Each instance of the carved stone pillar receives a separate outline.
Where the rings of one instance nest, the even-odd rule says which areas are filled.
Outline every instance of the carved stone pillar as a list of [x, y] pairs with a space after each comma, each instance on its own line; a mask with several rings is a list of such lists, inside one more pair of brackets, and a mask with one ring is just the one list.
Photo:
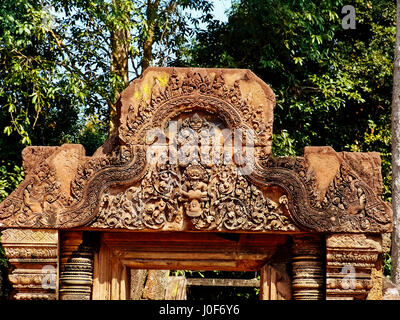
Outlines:
[[93, 264], [94, 244], [89, 237], [88, 239], [84, 234], [82, 242], [79, 246], [76, 251], [72, 252], [66, 263], [63, 267], [60, 277], [60, 300], [90, 300], [92, 295], [93, 273]]
[[46, 230], [40, 229], [36, 230], [28, 229], [7, 229], [1, 232], [1, 238], [5, 253], [11, 266], [9, 273], [9, 279], [13, 288], [11, 295], [11, 299], [22, 300], [56, 300], [58, 287], [58, 230]]
[[374, 285], [372, 275], [377, 263], [379, 255], [382, 251], [380, 235], [376, 236], [361, 234], [338, 234], [328, 236], [326, 240], [326, 264], [327, 268], [326, 291], [326, 299], [330, 300], [339, 299], [361, 300], [366, 299], [369, 292]]
[[68, 261], [73, 253], [78, 250], [79, 246], [82, 242], [82, 238], [83, 232], [81, 231], [60, 231], [60, 274], [64, 271], [66, 264], [67, 266]]
[[293, 238], [292, 255], [292, 269], [293, 277], [292, 288], [293, 300], [322, 300], [324, 297], [324, 267], [322, 249], [322, 245], [323, 243], [319, 237], [306, 235], [304, 236], [297, 236]]

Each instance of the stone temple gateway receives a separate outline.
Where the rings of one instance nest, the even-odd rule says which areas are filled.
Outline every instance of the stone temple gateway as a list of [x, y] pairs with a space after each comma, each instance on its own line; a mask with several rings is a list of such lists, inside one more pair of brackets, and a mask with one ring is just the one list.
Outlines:
[[26, 178], [14, 192], [0, 204], [0, 223], [2, 243], [11, 266], [9, 279], [13, 286], [12, 298], [22, 300], [45, 299], [129, 299], [130, 269], [261, 271], [261, 299], [379, 299], [382, 287], [382, 234], [392, 231], [392, 214], [390, 206], [380, 199], [382, 184], [379, 153], [336, 152], [331, 147], [306, 147], [302, 157], [275, 157], [271, 156], [274, 95], [271, 89], [249, 70], [229, 69], [149, 68], [123, 92], [118, 105], [118, 124], [115, 133], [89, 158], [81, 145], [66, 144], [58, 147], [28, 147], [23, 150], [23, 164]]

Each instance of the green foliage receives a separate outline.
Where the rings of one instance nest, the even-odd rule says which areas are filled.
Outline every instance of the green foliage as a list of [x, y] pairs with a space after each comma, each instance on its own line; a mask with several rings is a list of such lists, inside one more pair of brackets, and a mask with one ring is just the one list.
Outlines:
[[[127, 83], [122, 76], [112, 71], [111, 50], [111, 33], [117, 31], [125, 31], [128, 35], [129, 44], [128, 49], [132, 69], [130, 79], [141, 74], [140, 64], [143, 54], [143, 44], [149, 32], [146, 10], [147, 1], [131, 0], [95, 0], [91, 1], [79, 0], [5, 0], [0, 3], [0, 201], [7, 197], [23, 179], [23, 170], [20, 166], [22, 149], [29, 145], [59, 145], [65, 143], [80, 143], [85, 146], [87, 155], [91, 155], [105, 140], [108, 134], [109, 112]], [[212, 2], [206, 0], [196, 1], [190, 0], [168, 1], [159, 0], [155, 14], [154, 45], [154, 62], [165, 64], [175, 59], [179, 59], [180, 53], [178, 48], [192, 32], [199, 21], [205, 21], [210, 18], [208, 13], [212, 6]], [[193, 17], [191, 11], [200, 11], [200, 16]], [[0, 251], [0, 264], [4, 262]]]
[[0, 300], [7, 299], [10, 291], [11, 291], [11, 285], [8, 280], [7, 278], [9, 266], [9, 264], [3, 248], [1, 245], [1, 231], [0, 234]]
[[[259, 300], [259, 288], [253, 287], [226, 287], [214, 286], [210, 287], [204, 286], [196, 286], [190, 287], [189, 285], [187, 293], [188, 300], [216, 300], [214, 301], [223, 300]], [[232, 272], [216, 270], [214, 271], [194, 271], [188, 270], [186, 271], [176, 270], [171, 273], [176, 276], [185, 276], [187, 279], [192, 278], [204, 278], [247, 279], [260, 278], [259, 272], [247, 272], [241, 271]]]
[[[233, 3], [227, 24], [209, 20], [212, 2], [187, 0], [173, 1], [159, 0], [155, 13], [153, 64], [166, 64], [250, 69], [270, 85], [276, 94], [277, 104], [274, 114], [274, 140], [273, 151], [275, 155], [300, 155], [306, 145], [330, 145], [338, 151], [377, 151], [381, 153], [384, 182], [383, 198], [391, 200], [390, 110], [392, 83], [392, 67], [395, 29], [395, 2], [382, 0], [326, 0], [239, 0]], [[142, 47], [151, 30], [146, 11], [146, 2], [137, 0], [72, 0], [5, 0], [0, 3], [0, 147], [0, 202], [22, 181], [21, 152], [25, 145], [57, 145], [70, 142], [84, 144], [89, 156], [105, 141], [108, 130], [108, 111], [125, 84], [121, 76], [110, 71], [110, 35], [113, 30], [125, 30], [129, 35], [130, 79], [141, 74]], [[346, 4], [354, 5], [357, 10], [356, 30], [344, 30], [341, 26], [341, 8]], [[207, 30], [199, 31], [192, 45], [185, 46], [187, 40], [198, 26], [199, 22], [209, 22]], [[385, 272], [390, 272], [390, 260], [386, 257]], [[196, 18], [191, 13], [196, 10], [201, 14]]]
[[73, 142], [74, 140], [84, 145], [85, 146], [86, 154], [87, 156], [93, 155], [96, 150], [104, 143], [107, 137], [107, 132], [103, 129], [107, 127], [105, 123], [96, 116], [88, 117], [86, 123], [78, 133], [78, 135], [71, 141]]
[[[4, 250], [1, 245], [1, 231], [0, 234], [0, 278], [1, 276], [1, 272], [3, 272], [8, 269], [9, 265], [5, 254]], [[1, 291], [0, 293], [0, 298], [1, 296]]]
[[384, 253], [383, 258], [383, 275], [387, 277], [390, 277], [391, 273], [391, 257], [389, 253]]
[[282, 129], [280, 133], [275, 133], [273, 136], [273, 140], [272, 151], [275, 156], [295, 156], [296, 154], [296, 150], [295, 152], [294, 147], [295, 141], [289, 135], [286, 129]]
[[[96, 115], [103, 121], [108, 119], [109, 107], [114, 103], [119, 93], [126, 85], [121, 76], [111, 71], [111, 33], [116, 30], [125, 30], [129, 35], [129, 55], [135, 76], [141, 75], [137, 65], [143, 53], [140, 49], [147, 34], [146, 3], [142, 1], [120, 0], [108, 1], [102, 0], [86, 1], [76, 0], [72, 1], [58, 0], [45, 1], [7, 0], [0, 4], [0, 88], [0, 107], [4, 117], [2, 133], [8, 136], [15, 132], [20, 136], [22, 145], [41, 144], [59, 144], [63, 136], [72, 134], [71, 129], [77, 130], [75, 124], [81, 109], [86, 117]], [[179, 1], [159, 1], [159, 6], [155, 16], [156, 22], [154, 44], [155, 50], [164, 53], [156, 60], [166, 62], [179, 53], [178, 47], [192, 31], [188, 26], [189, 21], [204, 21], [210, 16], [206, 14], [212, 7], [211, 3], [204, 0], [199, 2], [187, 0]], [[186, 9], [198, 9], [205, 14], [197, 18], [182, 13]]]
[[[260, 289], [256, 287], [233, 287], [211, 286], [207, 286], [187, 286], [187, 299], [192, 301], [195, 300], [212, 300], [216, 301], [223, 300], [259, 300]], [[194, 278], [231, 279], [251, 279], [255, 278], [260, 280], [260, 272], [247, 272], [241, 271], [232, 272], [216, 270], [212, 271], [175, 270], [170, 270], [170, 276], [177, 276], [186, 277], [187, 279]]]
[[[153, 9], [155, 18], [154, 25], [154, 41], [152, 61], [151, 65], [160, 66], [164, 66], [172, 64], [182, 64], [183, 47], [199, 27], [200, 23], [205, 23], [210, 21], [212, 17], [210, 13], [213, 7], [213, 1], [205, 0], [177, 0], [173, 1], [167, 0], [161, 0], [157, 1], [153, 1], [154, 8]], [[142, 62], [143, 54], [141, 49], [149, 34], [151, 21], [144, 19], [148, 13], [147, 11], [148, 7], [139, 0], [134, 0], [133, 2], [136, 8], [139, 8], [139, 14], [132, 16], [132, 18], [135, 22], [137, 27], [134, 33], [136, 36], [131, 43], [131, 56], [132, 64], [136, 77], [140, 75], [142, 71], [140, 67]]]
[[370, 151], [380, 152], [382, 164], [383, 188], [382, 195], [385, 201], [391, 201], [392, 170], [391, 161], [391, 119], [390, 114], [385, 114], [377, 119], [373, 119], [369, 120], [367, 129], [364, 134], [364, 138], [360, 141], [356, 141], [350, 146], [351, 152]]
[[4, 113], [5, 109], [9, 113], [10, 124], [4, 127], [3, 132], [9, 135], [15, 130], [21, 135], [23, 144], [31, 144], [31, 138], [28, 131], [29, 124], [36, 125], [37, 117], [41, 110], [46, 105], [45, 96], [54, 94], [54, 88], [45, 86], [45, 90], [41, 90], [41, 87], [49, 82], [48, 79], [52, 74], [54, 70], [54, 63], [50, 62], [42, 55], [38, 53], [37, 40], [43, 36], [43, 31], [40, 27], [40, 9], [27, 2], [19, 1], [4, 1], [0, 6], [0, 32], [2, 35], [0, 42], [0, 104]]
[[[302, 155], [304, 147], [308, 145], [330, 145], [337, 151], [377, 151], [381, 153], [385, 186], [383, 195], [386, 200], [390, 200], [390, 114], [395, 24], [395, 3], [382, 0], [366, 1], [357, 0], [348, 2], [340, 0], [318, 1], [254, 0], [240, 0], [233, 4], [227, 24], [213, 21], [206, 32], [199, 32], [186, 58], [189, 65], [205, 67], [249, 68], [270, 85], [276, 96], [277, 103], [274, 113], [274, 154], [279, 155]], [[356, 30], [346, 30], [341, 27], [341, 8], [345, 5], [353, 5], [356, 9]]]
[[[141, 71], [137, 66], [143, 54], [141, 48], [146, 35], [146, 1], [116, 0], [112, 1], [100, 0], [87, 1], [77, 0], [72, 1], [58, 0], [41, 1], [37, 0], [4, 0], [0, 4], [0, 87], [0, 159], [8, 172], [2, 171], [1, 197], [4, 198], [15, 187], [13, 166], [21, 164], [21, 150], [28, 145], [59, 145], [63, 143], [81, 143], [88, 149], [86, 154], [92, 154], [105, 140], [108, 130], [110, 108], [114, 105], [119, 93], [126, 85], [122, 77], [111, 70], [111, 33], [117, 30], [125, 30], [129, 35], [129, 57], [133, 67], [132, 74], [137, 77]], [[206, 14], [212, 7], [211, 2], [204, 0], [199, 2], [188, 0], [178, 1], [159, 1], [159, 6], [155, 16], [157, 24], [155, 29], [154, 50], [169, 54], [167, 58], [155, 55], [158, 61], [176, 58], [179, 51], [177, 48], [192, 31], [189, 22], [204, 21], [210, 17]], [[190, 13], [183, 13], [187, 9], [198, 10], [203, 14], [197, 18], [191, 17]]]
[[1, 165], [0, 168], [0, 201], [1, 201], [7, 197], [9, 193], [16, 189], [20, 182], [22, 182], [24, 177], [24, 173], [22, 167], [16, 166], [15, 164], [12, 168], [10, 163], [7, 163], [7, 165]]

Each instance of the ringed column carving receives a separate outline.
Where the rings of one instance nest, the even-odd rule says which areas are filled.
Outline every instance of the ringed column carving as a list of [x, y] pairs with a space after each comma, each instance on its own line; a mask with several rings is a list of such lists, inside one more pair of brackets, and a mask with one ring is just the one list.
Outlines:
[[58, 280], [58, 231], [49, 229], [44, 230], [40, 229], [35, 230], [29, 229], [7, 229], [1, 232], [1, 240], [8, 260], [10, 264], [9, 279], [13, 289], [10, 298], [16, 300], [57, 300]]
[[293, 300], [324, 300], [324, 274], [325, 274], [323, 258], [323, 242], [319, 236], [303, 235], [305, 236], [297, 236], [293, 238], [292, 255], [292, 269], [293, 275], [292, 288]]
[[91, 300], [92, 296], [93, 272], [94, 243], [91, 238], [86, 237], [84, 232], [82, 243], [79, 246], [77, 250], [72, 253], [68, 259], [60, 276], [60, 300]]
[[327, 270], [326, 289], [326, 300], [354, 300], [361, 300], [368, 299], [368, 294], [374, 286], [380, 287], [379, 280], [374, 281], [373, 276], [375, 272], [380, 252], [382, 254], [381, 235], [352, 234], [336, 234], [327, 236], [326, 241], [326, 266]]

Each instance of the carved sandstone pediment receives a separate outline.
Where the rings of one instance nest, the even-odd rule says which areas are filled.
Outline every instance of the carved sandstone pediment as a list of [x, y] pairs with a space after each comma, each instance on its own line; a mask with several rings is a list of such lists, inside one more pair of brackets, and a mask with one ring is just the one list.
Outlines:
[[381, 178], [379, 156], [373, 153], [354, 154], [338, 153], [329, 147], [306, 148], [304, 157], [287, 157], [273, 158], [271, 154], [273, 111], [275, 100], [272, 90], [249, 70], [175, 68], [149, 68], [122, 93], [118, 104], [119, 124], [117, 131], [92, 157], [86, 157], [81, 145], [64, 145], [60, 147], [28, 147], [24, 152], [25, 181], [0, 205], [0, 227], [45, 228], [76, 228], [148, 230], [201, 230], [267, 232], [386, 232], [391, 230], [392, 216], [390, 207], [380, 199]]
[[[100, 202], [99, 213], [92, 227], [111, 228], [144, 229], [144, 228], [173, 230], [189, 228], [211, 230], [240, 230], [263, 231], [267, 230], [294, 231], [299, 229], [291, 221], [289, 217], [287, 196], [276, 188], [272, 199], [258, 187], [250, 183], [246, 176], [244, 163], [240, 167], [235, 160], [234, 150], [239, 150], [250, 153], [250, 148], [241, 145], [236, 148], [232, 142], [233, 138], [229, 136], [230, 131], [219, 122], [208, 121], [206, 115], [201, 116], [197, 113], [190, 113], [174, 121], [170, 121], [166, 129], [158, 131], [158, 137], [163, 143], [154, 144], [147, 150], [148, 170], [140, 182], [122, 191], [113, 191], [112, 187], [103, 194]], [[188, 219], [191, 225], [185, 227]], [[248, 153], [246, 159], [251, 157]]]

